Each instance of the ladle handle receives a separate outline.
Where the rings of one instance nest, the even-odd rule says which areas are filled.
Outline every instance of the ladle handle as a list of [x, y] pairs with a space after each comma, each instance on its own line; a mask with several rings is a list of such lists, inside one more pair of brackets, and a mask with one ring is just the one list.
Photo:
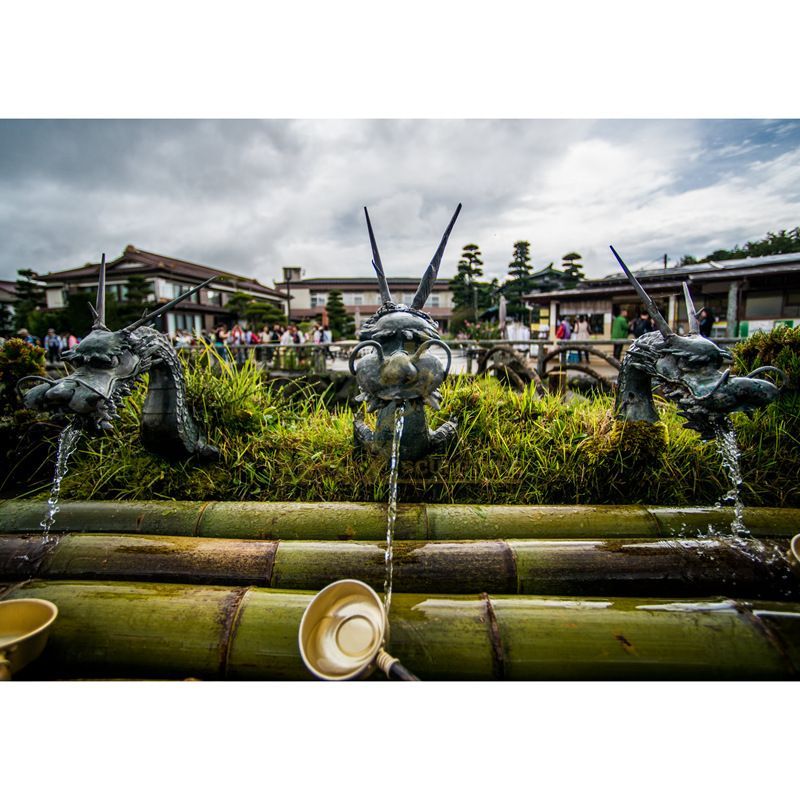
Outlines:
[[376, 658], [376, 665], [391, 679], [407, 681], [419, 681], [419, 679], [399, 662], [400, 661], [389, 654], [384, 650], [380, 649]]
[[390, 665], [388, 676], [396, 680], [409, 681], [419, 681], [419, 678], [412, 673], [397, 660]]

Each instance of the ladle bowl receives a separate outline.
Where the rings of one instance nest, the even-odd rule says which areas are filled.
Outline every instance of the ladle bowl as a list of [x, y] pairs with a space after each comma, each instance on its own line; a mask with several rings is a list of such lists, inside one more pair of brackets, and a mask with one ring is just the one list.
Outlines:
[[19, 599], [0, 602], [0, 680], [9, 680], [14, 673], [19, 671], [41, 655], [46, 645], [52, 624], [57, 617], [58, 609], [52, 602], [40, 599]]
[[800, 532], [791, 539], [788, 556], [790, 561], [796, 568], [800, 568]]
[[382, 648], [386, 632], [387, 620], [382, 602], [374, 590], [362, 581], [344, 579], [328, 585], [316, 595], [306, 609], [301, 620], [298, 638], [301, 655], [306, 666], [313, 675], [324, 680], [335, 681], [367, 677], [377, 666], [390, 677], [402, 680], [418, 680]]

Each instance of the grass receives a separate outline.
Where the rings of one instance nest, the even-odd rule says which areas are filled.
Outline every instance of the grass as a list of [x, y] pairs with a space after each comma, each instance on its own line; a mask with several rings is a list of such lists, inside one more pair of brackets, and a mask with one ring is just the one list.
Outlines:
[[[577, 398], [565, 404], [557, 395], [537, 398], [532, 390], [519, 395], [492, 380], [457, 376], [444, 384], [441, 411], [429, 414], [432, 428], [453, 416], [458, 420], [459, 444], [453, 452], [434, 463], [402, 466], [399, 499], [406, 501], [524, 504], [592, 503], [713, 504], [728, 487], [713, 443], [702, 443], [697, 434], [684, 428], [672, 405], [661, 405], [661, 424], [621, 423], [612, 418], [613, 397]], [[327, 408], [320, 398], [300, 393], [289, 398], [268, 385], [252, 361], [237, 371], [211, 351], [186, 366], [189, 403], [208, 440], [221, 450], [219, 463], [169, 463], [143, 450], [137, 436], [144, 388], [139, 389], [125, 402], [113, 433], [101, 438], [83, 440], [61, 490], [65, 499], [169, 499], [337, 501], [385, 501], [387, 494], [387, 466], [356, 451], [353, 444], [353, 410]], [[743, 452], [744, 500], [748, 505], [800, 505], [796, 475], [800, 472], [800, 399], [792, 393], [750, 419], [738, 414], [735, 423]]]

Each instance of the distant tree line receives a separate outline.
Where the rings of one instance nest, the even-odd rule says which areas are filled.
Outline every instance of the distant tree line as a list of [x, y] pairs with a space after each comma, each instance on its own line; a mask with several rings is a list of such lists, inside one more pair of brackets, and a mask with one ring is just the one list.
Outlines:
[[456, 333], [463, 329], [466, 322], [473, 323], [491, 309], [496, 317], [501, 296], [505, 297], [507, 318], [528, 321], [530, 312], [523, 299], [526, 294], [560, 288], [573, 288], [583, 277], [582, 256], [576, 252], [570, 252], [563, 256], [561, 268], [554, 268], [553, 262], [542, 268], [535, 269], [532, 263], [531, 246], [529, 241], [521, 240], [514, 243], [511, 260], [507, 267], [508, 276], [502, 284], [495, 278], [490, 282], [482, 280], [484, 264], [479, 246], [473, 243], [464, 245], [454, 278], [450, 281], [449, 286], [453, 294], [454, 312], [451, 322], [451, 332]]
[[781, 230], [776, 233], [768, 232], [764, 238], [756, 241], [749, 241], [743, 246], [736, 245], [733, 249], [727, 250], [723, 249], [715, 251], [700, 259], [690, 255], [684, 255], [678, 263], [679, 267], [709, 261], [714, 261], [800, 252], [800, 226], [789, 230]]

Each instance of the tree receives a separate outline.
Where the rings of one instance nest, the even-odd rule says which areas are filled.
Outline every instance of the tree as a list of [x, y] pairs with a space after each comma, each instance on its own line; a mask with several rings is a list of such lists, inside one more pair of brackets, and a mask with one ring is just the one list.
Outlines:
[[45, 305], [45, 291], [38, 283], [38, 274], [30, 269], [20, 269], [18, 273], [15, 290], [16, 298], [14, 305], [14, 325], [17, 329], [22, 328], [32, 328], [35, 321], [35, 312]]
[[[756, 241], [749, 241], [743, 246], [736, 245], [731, 249], [719, 249], [707, 255], [699, 261], [704, 262], [711, 260], [716, 261], [800, 252], [800, 226], [788, 230], [782, 230], [776, 233], [768, 232], [764, 238]], [[699, 262], [692, 255], [686, 255], [679, 261], [678, 266], [691, 265]]]
[[151, 281], [141, 276], [130, 276], [126, 282], [124, 300], [116, 301], [113, 296], [106, 296], [106, 318], [108, 327], [114, 330], [124, 327], [142, 317], [148, 306], [148, 299], [153, 293], [153, 287]]
[[529, 290], [529, 277], [532, 270], [529, 242], [521, 240], [514, 243], [513, 257], [508, 270], [511, 279], [506, 282], [503, 287], [503, 293], [508, 301], [507, 314], [521, 319], [525, 316], [526, 309], [522, 296]]
[[352, 316], [348, 314], [344, 305], [341, 292], [336, 291], [332, 291], [328, 294], [328, 298], [325, 306], [333, 339], [349, 338], [354, 335], [355, 329], [354, 320]]
[[478, 280], [483, 274], [482, 267], [483, 263], [482, 256], [478, 244], [468, 244], [463, 247], [462, 255], [457, 267], [457, 275], [449, 282], [449, 287], [453, 293], [453, 303], [455, 309], [473, 309], [476, 303], [475, 291]]
[[567, 279], [565, 283], [566, 288], [574, 288], [584, 277], [582, 264], [578, 263], [583, 258], [578, 252], [571, 252], [563, 256], [562, 261], [562, 268]]
[[245, 310], [245, 317], [249, 325], [254, 328], [260, 328], [277, 324], [285, 325], [287, 321], [286, 317], [278, 307], [272, 303], [265, 301], [253, 301]]
[[231, 314], [237, 322], [246, 317], [246, 313], [249, 306], [253, 301], [252, 297], [249, 294], [239, 291], [232, 293], [227, 302], [225, 307]]

